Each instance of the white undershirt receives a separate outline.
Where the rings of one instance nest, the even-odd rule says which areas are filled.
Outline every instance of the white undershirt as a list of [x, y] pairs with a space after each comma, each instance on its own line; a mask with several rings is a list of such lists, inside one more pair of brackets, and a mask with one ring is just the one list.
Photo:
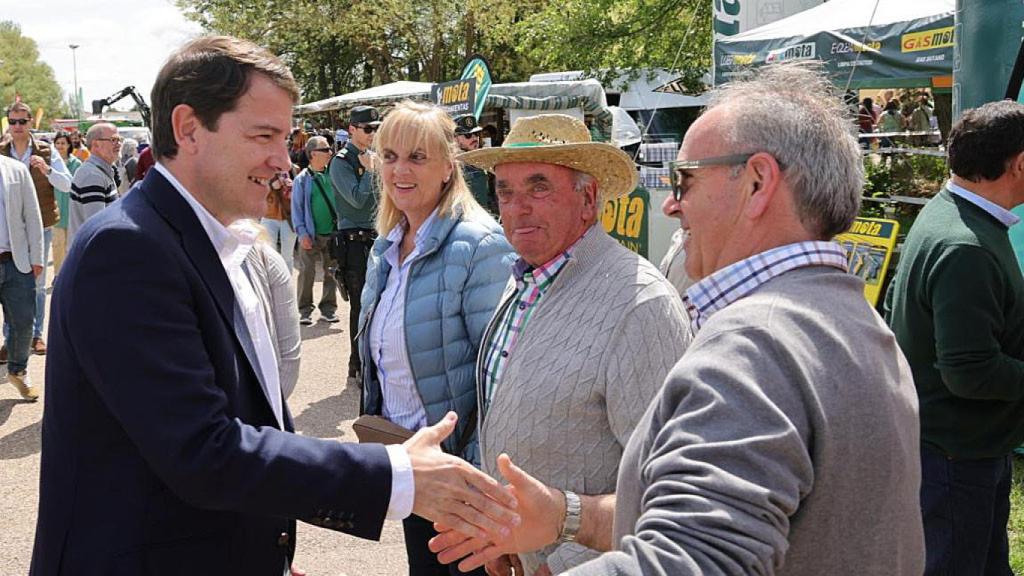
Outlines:
[[[182, 196], [193, 210], [207, 234], [224, 267], [243, 313], [247, 329], [254, 344], [260, 371], [267, 386], [267, 394], [279, 423], [283, 429], [283, 401], [281, 395], [277, 359], [269, 331], [256, 294], [241, 265], [252, 246], [253, 237], [240, 231], [227, 228], [213, 217], [159, 161], [154, 166]], [[402, 445], [386, 446], [392, 470], [391, 493], [386, 518], [390, 520], [404, 519], [411, 514], [414, 503], [414, 482], [411, 461]]]

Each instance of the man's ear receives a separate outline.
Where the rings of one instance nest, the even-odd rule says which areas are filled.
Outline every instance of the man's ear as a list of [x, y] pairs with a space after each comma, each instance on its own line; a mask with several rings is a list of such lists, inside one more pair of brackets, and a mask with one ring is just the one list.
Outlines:
[[746, 207], [747, 216], [753, 219], [757, 219], [764, 215], [768, 210], [781, 182], [782, 175], [777, 160], [769, 154], [763, 152], [755, 154], [748, 160], [746, 172], [747, 176], [750, 180], [749, 200]]
[[177, 146], [180, 153], [193, 154], [197, 153], [198, 149], [198, 145], [196, 139], [196, 133], [202, 125], [194, 110], [191, 106], [184, 104], [179, 104], [172, 110], [171, 117], [171, 124]]

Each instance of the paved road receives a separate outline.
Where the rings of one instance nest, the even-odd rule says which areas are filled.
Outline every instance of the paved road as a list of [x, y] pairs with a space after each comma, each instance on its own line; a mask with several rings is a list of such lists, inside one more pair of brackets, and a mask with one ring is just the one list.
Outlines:
[[[25, 403], [10, 384], [2, 383], [0, 387], [0, 575], [28, 574], [37, 511], [41, 420], [45, 395], [35, 404]], [[289, 401], [297, 430], [301, 434], [347, 442], [356, 441], [350, 425], [357, 414], [358, 390], [344, 387], [343, 376], [349, 350], [347, 330], [347, 304], [343, 304], [338, 316], [343, 320], [335, 325], [322, 322], [302, 328], [303, 342], [301, 374], [298, 386]], [[387, 522], [380, 542], [369, 542], [338, 533], [299, 523], [296, 564], [312, 575], [399, 575], [407, 573], [401, 526], [398, 522]], [[29, 365], [29, 377], [42, 388], [45, 357], [33, 356]], [[320, 286], [318, 282], [314, 291], [318, 299]]]

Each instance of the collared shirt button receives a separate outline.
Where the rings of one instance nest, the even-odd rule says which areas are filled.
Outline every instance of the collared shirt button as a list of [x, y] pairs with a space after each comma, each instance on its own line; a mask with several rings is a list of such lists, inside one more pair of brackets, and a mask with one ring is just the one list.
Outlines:
[[508, 356], [508, 351], [504, 350], [501, 352], [501, 356], [504, 358], [507, 358]]
[[279, 537], [277, 541], [278, 546], [284, 547], [288, 546], [290, 541], [290, 535], [286, 532], [282, 532]]

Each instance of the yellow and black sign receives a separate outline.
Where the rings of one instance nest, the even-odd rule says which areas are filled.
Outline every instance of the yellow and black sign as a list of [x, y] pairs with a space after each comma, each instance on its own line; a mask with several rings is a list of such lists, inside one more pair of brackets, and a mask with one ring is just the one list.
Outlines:
[[927, 50], [950, 47], [954, 46], [954, 26], [921, 31], [902, 35], [901, 40], [901, 52], [911, 52]]
[[638, 187], [631, 194], [606, 203], [601, 219], [602, 225], [606, 232], [626, 247], [646, 258], [649, 252], [648, 241], [648, 228], [650, 197], [649, 191], [642, 187]]
[[476, 101], [476, 79], [468, 78], [437, 84], [432, 87], [431, 99], [440, 106], [448, 111], [450, 115], [455, 116], [474, 113]]
[[867, 218], [857, 218], [847, 233], [836, 235], [835, 241], [841, 244], [847, 252], [850, 273], [858, 276], [865, 281], [864, 297], [874, 306], [879, 300], [884, 279], [891, 257], [896, 245], [899, 223], [894, 220]]

